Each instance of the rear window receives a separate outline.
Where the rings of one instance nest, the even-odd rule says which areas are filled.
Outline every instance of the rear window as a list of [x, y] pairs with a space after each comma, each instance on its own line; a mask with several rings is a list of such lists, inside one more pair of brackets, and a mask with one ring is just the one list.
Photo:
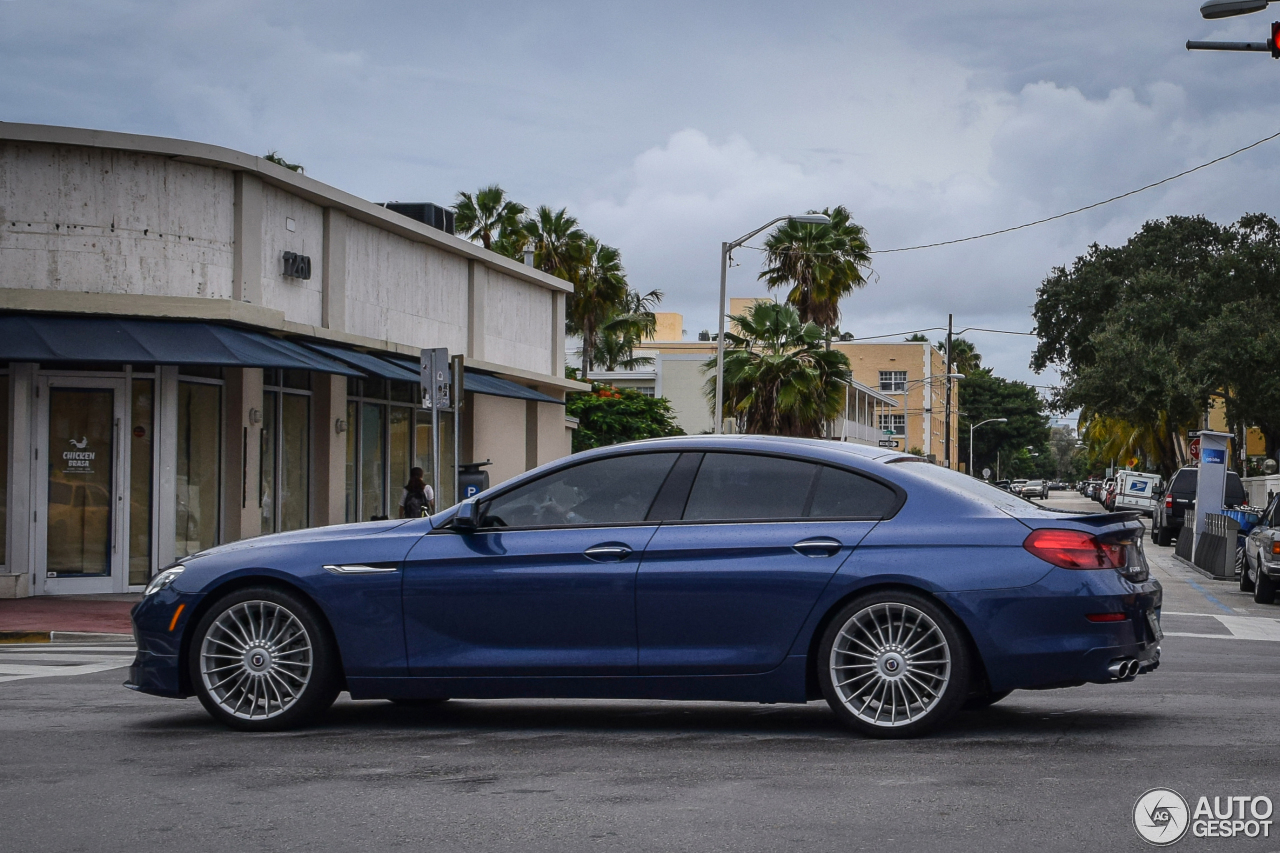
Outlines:
[[[1178, 500], [1191, 500], [1195, 498], [1198, 481], [1198, 469], [1190, 468], [1184, 468], [1177, 472], [1171, 482], [1169, 490]], [[1238, 473], [1228, 470], [1225, 488], [1224, 503], [1229, 506], [1238, 506], [1246, 503], [1246, 495]]]

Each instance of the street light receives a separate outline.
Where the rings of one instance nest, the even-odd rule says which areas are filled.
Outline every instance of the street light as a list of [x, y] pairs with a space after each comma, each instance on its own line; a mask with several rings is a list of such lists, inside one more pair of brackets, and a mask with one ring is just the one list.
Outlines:
[[1212, 20], [1248, 14], [1265, 10], [1268, 6], [1269, 0], [1209, 0], [1201, 5], [1200, 11], [1204, 19]]
[[979, 427], [991, 422], [1007, 423], [1008, 418], [991, 418], [970, 426], [970, 434], [969, 474], [973, 477], [973, 438], [974, 430]]
[[723, 430], [723, 408], [724, 348], [727, 272], [728, 260], [732, 250], [739, 247], [755, 236], [780, 222], [791, 221], [807, 224], [830, 224], [830, 218], [823, 214], [805, 214], [779, 217], [734, 241], [722, 243], [722, 249], [719, 306], [719, 322], [717, 342], [715, 410], [713, 434], [721, 434]]

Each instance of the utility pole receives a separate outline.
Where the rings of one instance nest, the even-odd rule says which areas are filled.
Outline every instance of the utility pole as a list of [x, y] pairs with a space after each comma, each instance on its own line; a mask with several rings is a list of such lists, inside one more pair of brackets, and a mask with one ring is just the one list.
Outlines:
[[953, 340], [953, 314], [949, 313], [948, 318], [948, 328], [946, 340], [946, 387], [944, 425], [944, 467], [952, 469], [951, 438], [951, 422], [952, 392], [954, 381], [951, 377], [953, 373], [952, 344]]

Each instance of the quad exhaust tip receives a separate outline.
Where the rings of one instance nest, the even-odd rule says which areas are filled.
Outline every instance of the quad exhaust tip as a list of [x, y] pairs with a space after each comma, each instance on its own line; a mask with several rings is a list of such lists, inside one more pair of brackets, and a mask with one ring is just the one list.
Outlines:
[[1125, 679], [1133, 677], [1137, 675], [1139, 671], [1140, 665], [1136, 659], [1129, 658], [1115, 661], [1108, 666], [1108, 672], [1111, 677], [1118, 679]]

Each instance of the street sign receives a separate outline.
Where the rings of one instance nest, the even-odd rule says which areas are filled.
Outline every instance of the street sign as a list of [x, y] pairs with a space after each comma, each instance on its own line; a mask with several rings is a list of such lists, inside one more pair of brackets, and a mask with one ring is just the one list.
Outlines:
[[1201, 442], [1198, 437], [1193, 439], [1189, 443], [1189, 453], [1192, 459], [1196, 461], [1200, 460], [1200, 452]]
[[896, 439], [882, 439], [877, 442], [880, 447], [891, 448], [899, 448], [899, 441]]
[[990, 479], [992, 473], [990, 468], [983, 468], [982, 474], [984, 479]]
[[420, 356], [420, 383], [423, 408], [433, 410], [451, 407], [452, 373], [447, 348], [421, 349]]

